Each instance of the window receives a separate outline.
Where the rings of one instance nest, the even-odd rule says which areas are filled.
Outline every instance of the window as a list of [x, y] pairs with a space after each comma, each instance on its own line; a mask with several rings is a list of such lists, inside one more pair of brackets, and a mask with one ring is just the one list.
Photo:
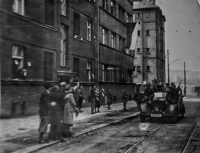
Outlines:
[[13, 78], [17, 78], [22, 79], [25, 75], [25, 71], [24, 73], [22, 69], [24, 68], [24, 47], [15, 45], [12, 47], [12, 76]]
[[111, 33], [111, 46], [112, 48], [116, 48], [116, 35], [113, 33]]
[[66, 16], [66, 8], [67, 10], [66, 5], [66, 0], [61, 0], [61, 14], [65, 16]]
[[147, 66], [147, 71], [150, 71], [150, 66]]
[[150, 17], [150, 13], [145, 13], [145, 17], [148, 18]]
[[103, 44], [107, 44], [108, 30], [104, 28], [102, 28], [102, 42]]
[[133, 22], [136, 22], [136, 15], [137, 14], [133, 13]]
[[61, 45], [60, 58], [60, 66], [66, 66], [66, 26], [65, 25], [61, 25], [61, 41], [60, 39], [61, 43], [60, 41]]
[[125, 22], [125, 12], [123, 8], [119, 6], [119, 19], [124, 22]]
[[126, 21], [128, 24], [129, 20], [129, 16], [127, 12], [126, 17]]
[[135, 70], [136, 66], [133, 66], [133, 70], [135, 73]]
[[137, 48], [137, 53], [141, 53], [140, 48]]
[[54, 0], [47, 0], [49, 1], [45, 1], [45, 24], [49, 25], [54, 26]]
[[140, 17], [140, 13], [136, 13], [136, 18], [139, 18]]
[[146, 35], [149, 36], [150, 35], [149, 30], [146, 30]]
[[141, 67], [139, 66], [137, 66], [137, 71], [140, 72], [141, 72]]
[[92, 22], [91, 21], [87, 21], [87, 39], [88, 41], [92, 41], [91, 36], [92, 38]]
[[54, 53], [44, 52], [44, 80], [47, 81], [52, 81], [53, 77], [53, 54]]
[[147, 48], [147, 51], [145, 52], [150, 53], [150, 48]]
[[132, 70], [127, 70], [128, 74], [127, 78], [127, 82], [131, 83], [132, 81]]
[[79, 78], [80, 76], [80, 62], [79, 58], [73, 58], [73, 72], [75, 72], [77, 76], [75, 76]]
[[107, 81], [110, 82], [114, 82], [114, 67], [110, 66], [108, 66], [107, 69]]
[[138, 36], [140, 36], [140, 30], [138, 30], [137, 34], [138, 32]]
[[106, 80], [106, 66], [104, 65], [101, 66], [102, 76], [102, 81], [105, 82]]
[[125, 39], [121, 37], [119, 37], [119, 50], [124, 51], [125, 43]]
[[103, 7], [106, 11], [108, 8], [108, 0], [103, 0]]
[[92, 61], [87, 61], [87, 79], [89, 82], [93, 80], [94, 79], [94, 75], [92, 73]]
[[114, 0], [111, 0], [111, 14], [115, 16], [116, 16], [116, 2], [115, 4]]
[[80, 15], [78, 13], [74, 12], [73, 17], [73, 21], [74, 19], [73, 24], [73, 33], [75, 37], [76, 35], [76, 38], [79, 37], [80, 33]]
[[17, 13], [21, 15], [24, 15], [25, 13], [24, 9], [25, 10], [24, 0], [14, 0], [13, 8], [13, 12]]

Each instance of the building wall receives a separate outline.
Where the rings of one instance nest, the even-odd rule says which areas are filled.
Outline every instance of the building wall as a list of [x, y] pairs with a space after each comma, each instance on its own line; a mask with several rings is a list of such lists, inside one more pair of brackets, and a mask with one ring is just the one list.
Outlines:
[[[141, 3], [139, 8], [134, 7], [133, 13], [134, 19], [134, 20], [138, 25], [138, 30], [141, 34], [139, 36], [137, 31], [137, 38], [135, 50], [135, 56], [134, 60], [135, 70], [136, 75], [135, 75], [134, 79], [137, 83], [141, 83], [145, 81], [151, 82], [152, 80], [157, 79], [158, 81], [165, 82], [165, 49], [164, 42], [165, 44], [164, 37], [164, 22], [162, 13], [159, 8], [155, 6], [153, 1], [148, 2], [144, 0]], [[140, 66], [141, 68], [141, 72], [137, 72], [137, 67]], [[150, 71], [147, 71], [147, 66], [150, 66]], [[138, 12], [140, 16], [138, 18], [137, 16]], [[138, 47], [140, 50], [139, 54], [138, 52]], [[147, 29], [149, 33], [147, 36]], [[145, 3], [145, 5], [142, 4]]]
[[[2, 74], [2, 97], [3, 105], [5, 108], [4, 114], [9, 114], [11, 105], [14, 99], [20, 102], [25, 100], [27, 103], [27, 111], [31, 109], [35, 106], [33, 112], [37, 112], [38, 108], [36, 104], [39, 100], [40, 94], [44, 89], [43, 84], [46, 82], [44, 72], [45, 67], [44, 64], [46, 53], [52, 53], [52, 79], [47, 81], [57, 85], [60, 81], [58, 76], [61, 71], [67, 73], [73, 73], [75, 65], [74, 58], [79, 59], [79, 80], [84, 89], [85, 99], [88, 102], [88, 98], [90, 94], [90, 90], [92, 85], [99, 82], [103, 85], [98, 88], [106, 88], [110, 87], [113, 91], [113, 95], [116, 95], [116, 99], [120, 101], [122, 90], [126, 88], [128, 92], [132, 93], [134, 86], [132, 82], [100, 82], [100, 64], [105, 64], [123, 69], [133, 70], [133, 57], [131, 54], [127, 54], [124, 49], [126, 47], [127, 37], [126, 17], [128, 16], [128, 22], [132, 22], [132, 3], [128, 0], [116, 0], [115, 2], [118, 9], [115, 16], [111, 14], [111, 1], [108, 0], [108, 8], [105, 10], [102, 5], [102, 0], [96, 1], [97, 2], [86, 0], [66, 0], [67, 9], [66, 16], [61, 14], [61, 0], [25, 0], [25, 14], [21, 15], [13, 12], [13, 1], [2, 0], [0, 3], [1, 19], [0, 24], [4, 27], [2, 31], [0, 43], [1, 48]], [[19, 45], [24, 47], [26, 54], [26, 62], [30, 62], [31, 66], [26, 67], [27, 71], [27, 76], [22, 79], [12, 79], [12, 45]], [[61, 66], [60, 62], [61, 44], [61, 29], [62, 25], [66, 25], [66, 65]], [[80, 17], [80, 31], [79, 35], [75, 37], [74, 30], [75, 19], [74, 18], [74, 12], [78, 13]], [[103, 46], [102, 42], [101, 31], [103, 27], [109, 29], [108, 36], [108, 44]], [[87, 41], [87, 22], [88, 20], [92, 22], [92, 29], [91, 41]], [[88, 80], [87, 64], [90, 60], [92, 63], [92, 72], [94, 76], [93, 80]], [[111, 48], [111, 32], [116, 33], [116, 48]], [[118, 45], [123, 37], [124, 45]], [[120, 11], [123, 11], [123, 17], [120, 17]], [[88, 106], [89, 102], [84, 104], [84, 106]], [[48, 8], [52, 4], [54, 5]]]
[[[56, 21], [54, 16], [56, 16], [56, 9], [52, 7], [54, 11], [46, 12], [45, 14], [44, 7], [45, 1], [41, 1], [37, 0], [33, 1], [30, 0], [25, 2], [25, 6], [24, 15], [13, 12], [13, 1], [2, 0], [0, 3], [0, 24], [2, 28], [0, 33], [1, 59], [1, 82], [2, 86], [1, 90], [2, 92], [1, 105], [2, 107], [1, 116], [10, 115], [11, 104], [16, 101], [21, 102], [26, 101], [27, 110], [26, 112], [36, 113], [37, 111], [38, 98], [44, 89], [43, 85], [47, 80], [46, 76], [53, 76], [49, 78], [47, 82], [56, 83], [57, 79], [56, 69], [57, 67], [56, 62], [57, 64], [56, 56], [57, 58], [57, 32]], [[12, 72], [14, 65], [12, 64], [19, 65], [14, 59], [13, 54], [12, 55], [14, 45], [20, 46], [23, 48], [24, 56], [24, 63], [21, 68], [25, 69], [27, 73], [23, 78], [18, 77]], [[51, 65], [47, 65], [45, 64], [47, 52], [51, 54], [49, 55], [52, 56]], [[44, 70], [48, 68], [52, 70], [45, 73]], [[53, 1], [55, 7], [57, 5], [57, 0]], [[52, 17], [49, 21], [45, 20], [50, 16]], [[33, 11], [32, 12], [33, 8], [37, 8], [37, 11]]]

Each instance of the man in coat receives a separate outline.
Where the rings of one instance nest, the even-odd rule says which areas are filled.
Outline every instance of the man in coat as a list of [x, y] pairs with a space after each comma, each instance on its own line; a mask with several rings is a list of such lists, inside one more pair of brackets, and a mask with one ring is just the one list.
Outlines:
[[93, 85], [91, 91], [90, 92], [90, 96], [91, 100], [90, 98], [91, 106], [91, 114], [95, 114], [94, 109], [95, 111], [95, 93], [96, 87], [97, 86]]
[[65, 101], [64, 99], [66, 94], [65, 91], [66, 87], [66, 83], [65, 82], [61, 82], [59, 86], [59, 89], [55, 91], [50, 94], [50, 98], [51, 102], [54, 102], [54, 106], [52, 108], [51, 106], [50, 117], [50, 121], [51, 125], [50, 136], [51, 139], [60, 139], [61, 141], [65, 140], [63, 138], [63, 123], [64, 111]]
[[43, 135], [47, 132], [47, 128], [49, 123], [49, 113], [50, 103], [50, 99], [49, 95], [51, 91], [52, 87], [52, 85], [48, 83], [47, 82], [44, 86], [46, 90], [42, 93], [40, 98], [39, 105], [39, 109], [40, 123], [38, 131], [39, 133], [39, 139], [38, 143], [44, 143], [44, 140]]

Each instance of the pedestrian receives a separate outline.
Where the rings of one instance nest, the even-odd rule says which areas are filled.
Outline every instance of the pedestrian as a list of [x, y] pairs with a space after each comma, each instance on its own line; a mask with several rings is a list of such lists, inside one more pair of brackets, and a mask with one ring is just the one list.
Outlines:
[[39, 133], [39, 139], [38, 143], [44, 143], [44, 140], [43, 135], [47, 132], [47, 128], [49, 123], [49, 113], [50, 97], [49, 95], [51, 91], [52, 87], [53, 86], [49, 83], [44, 84], [45, 90], [41, 95], [39, 103], [39, 109], [40, 123], [38, 131]]
[[95, 114], [94, 109], [95, 111], [95, 94], [96, 86], [94, 85], [93, 84], [90, 92], [90, 96], [91, 108], [91, 114]]
[[51, 108], [50, 115], [51, 121], [50, 119], [51, 126], [50, 133], [49, 135], [51, 139], [58, 139], [62, 141], [64, 141], [63, 132], [63, 126], [64, 110], [65, 102], [64, 98], [66, 94], [65, 91], [66, 87], [66, 83], [65, 82], [61, 82], [59, 86], [59, 89], [55, 91], [50, 94], [50, 99], [53, 103], [54, 104]]
[[99, 88], [96, 88], [95, 93], [95, 113], [98, 113], [96, 112], [100, 113], [100, 109], [99, 111], [100, 107], [100, 95]]
[[108, 110], [112, 109], [111, 108], [110, 105], [112, 105], [112, 93], [110, 88], [108, 88], [107, 96], [107, 100]]
[[126, 104], [128, 100], [128, 95], [126, 91], [126, 90], [127, 89], [123, 90], [122, 98], [123, 106], [123, 110], [128, 110], [126, 108]]
[[73, 93], [68, 93], [65, 97], [64, 115], [64, 120], [63, 133], [64, 137], [70, 137], [72, 136], [72, 132], [70, 131], [70, 127], [74, 126], [73, 125], [73, 113], [76, 112], [76, 116], [78, 116], [78, 109], [76, 108], [76, 104]]
[[83, 87], [81, 85], [78, 89], [79, 96], [78, 101], [78, 106], [79, 112], [84, 112], [80, 109], [82, 108], [83, 98]]

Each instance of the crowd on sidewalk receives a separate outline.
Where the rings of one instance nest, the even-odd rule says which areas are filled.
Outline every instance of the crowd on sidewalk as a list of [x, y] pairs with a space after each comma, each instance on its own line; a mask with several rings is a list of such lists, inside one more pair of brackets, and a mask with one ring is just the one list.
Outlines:
[[[69, 130], [73, 125], [73, 113], [75, 112], [76, 116], [83, 111], [81, 109], [85, 98], [83, 93], [83, 87], [78, 84], [80, 83], [76, 83], [72, 81], [68, 84], [62, 82], [57, 86], [53, 86], [48, 83], [44, 85], [45, 91], [41, 95], [39, 103], [39, 109], [40, 123], [38, 131], [39, 133], [39, 139], [38, 143], [44, 143], [50, 140], [57, 140], [64, 141], [64, 137], [71, 137], [73, 133]], [[105, 102], [108, 106], [108, 110], [111, 110], [112, 100], [113, 102], [111, 89], [108, 88], [106, 92], [104, 89], [100, 89], [95, 85], [93, 85], [90, 92], [89, 100], [91, 104], [91, 114], [100, 113], [100, 98], [104, 98]], [[128, 100], [128, 95], [125, 89], [122, 94], [123, 110], [126, 110], [126, 104]], [[43, 138], [45, 134], [48, 134], [47, 138]]]

